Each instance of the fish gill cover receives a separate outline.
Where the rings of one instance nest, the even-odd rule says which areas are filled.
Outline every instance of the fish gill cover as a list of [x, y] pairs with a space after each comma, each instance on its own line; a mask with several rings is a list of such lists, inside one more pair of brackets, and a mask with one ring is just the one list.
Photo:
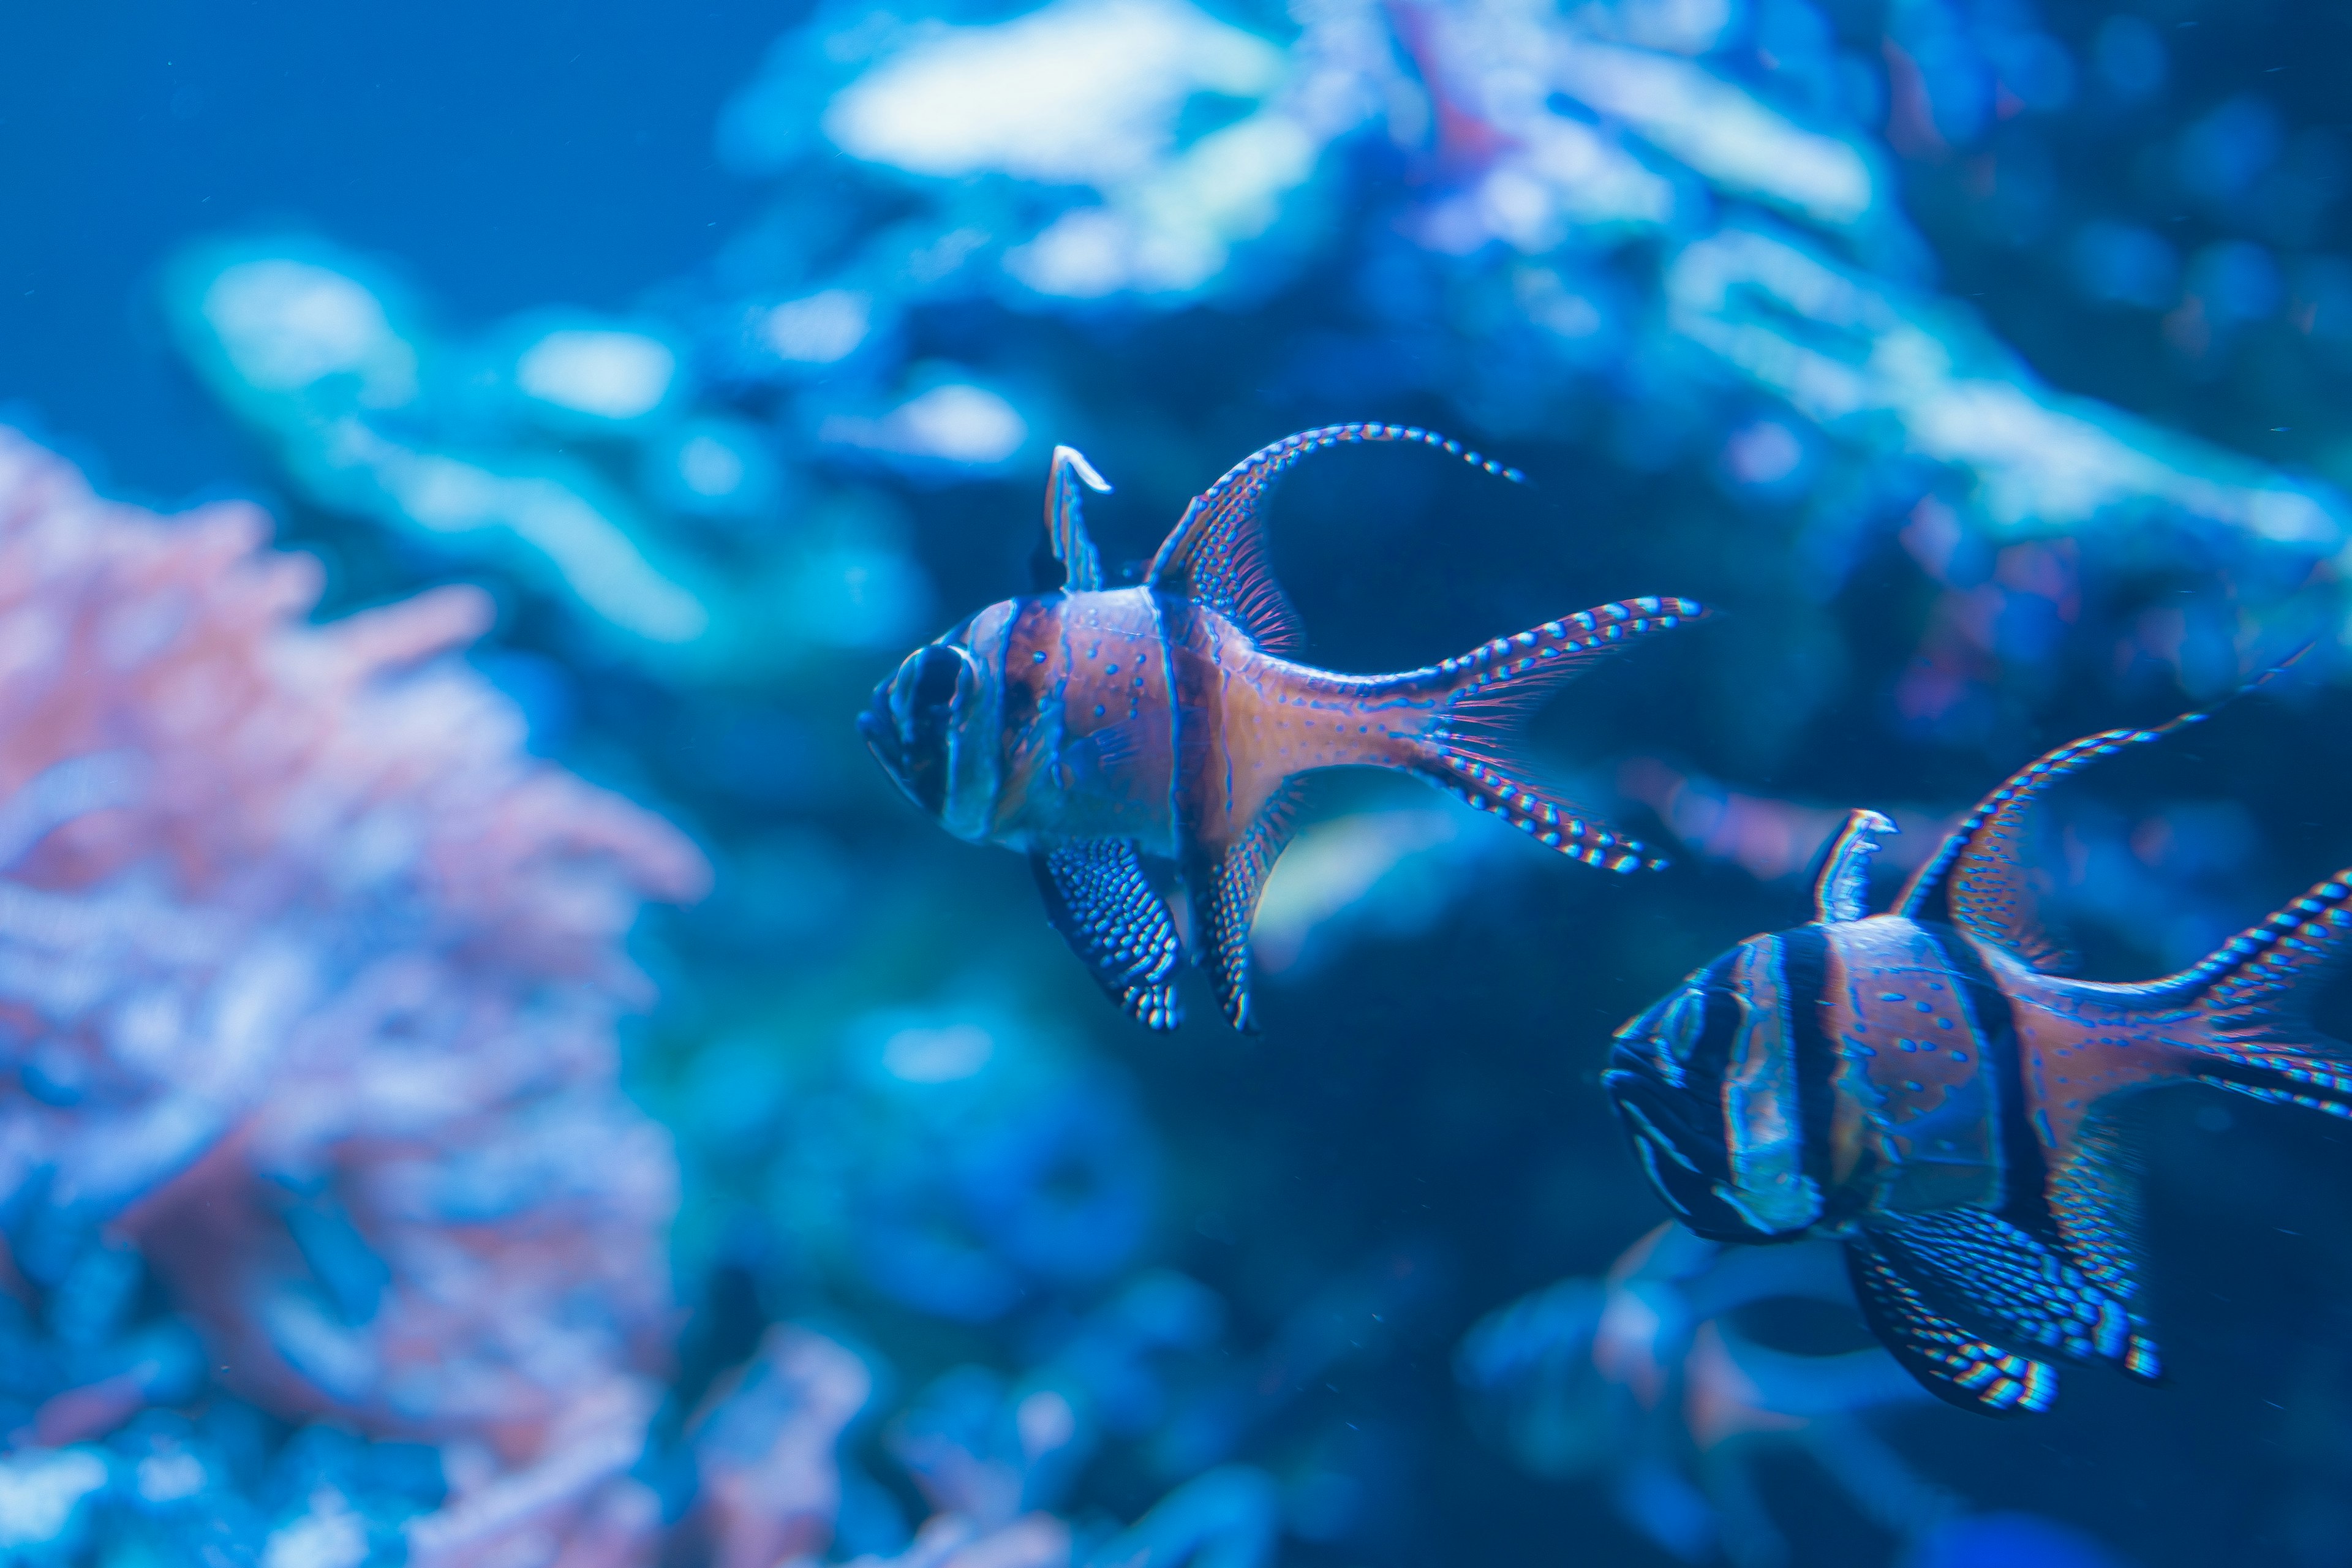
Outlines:
[[[1906, 874], [1982, 790], [2056, 738], [2178, 712], [2309, 639], [2315, 675], [2210, 726], [2211, 740], [2053, 796], [2046, 895], [2104, 976], [2184, 967], [2345, 857], [2339, 667], [2352, 318], [2340, 112], [2314, 84], [2352, 45], [2316, 7], [1955, 0], [1451, 0], [814, 5], [689, 115], [751, 199], [697, 263], [594, 304], [462, 288], [476, 259], [428, 221], [310, 220], [294, 195], [181, 235], [148, 282], [169, 351], [238, 434], [224, 475], [276, 498], [280, 551], [250, 509], [144, 518], [19, 438], [0, 449], [0, 995], [11, 1037], [0, 1550], [34, 1562], [985, 1564], [1350, 1564], [1488, 1560], [2150, 1563], [2341, 1559], [2352, 1400], [2340, 1146], [2270, 1113], [2175, 1096], [2146, 1108], [2168, 1388], [2069, 1387], [2042, 1431], [1986, 1433], [1917, 1396], [1809, 1247], [1742, 1252], [1666, 1234], [1596, 1085], [1610, 1030], [1727, 942], [1803, 919], [1802, 879], [1852, 805], [1892, 817], [1881, 879]], [[1232, 458], [1296, 428], [1371, 418], [1443, 428], [1531, 476], [1525, 491], [1365, 450], [1286, 479], [1272, 547], [1321, 665], [1397, 669], [1612, 596], [1685, 594], [1730, 613], [1560, 704], [1533, 744], [1594, 808], [1676, 853], [1677, 870], [1604, 890], [1453, 803], [1345, 785], [1313, 803], [1258, 911], [1266, 1041], [1240, 1045], [1200, 1005], [1180, 1047], [1131, 1032], [1067, 962], [1019, 869], [935, 840], [862, 754], [849, 719], [909, 646], [1028, 583], [1050, 453], [1070, 443], [1118, 488], [1088, 513], [1118, 584]], [[683, 19], [656, 27], [661, 62], [710, 47]], [[125, 423], [101, 444], [127, 469], [147, 432]]]

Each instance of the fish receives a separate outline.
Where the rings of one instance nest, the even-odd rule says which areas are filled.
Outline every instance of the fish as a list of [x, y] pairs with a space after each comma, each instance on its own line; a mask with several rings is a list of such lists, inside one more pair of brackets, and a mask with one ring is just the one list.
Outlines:
[[1831, 845], [1813, 888], [1813, 921], [1737, 944], [1617, 1031], [1602, 1085], [1648, 1180], [1685, 1227], [1708, 1239], [1753, 1245], [1834, 1237], [1868, 1327], [1929, 1392], [1961, 1408], [2000, 1416], [2042, 1412], [2056, 1398], [2059, 1364], [2105, 1365], [2145, 1382], [2162, 1376], [2143, 1284], [2138, 1152], [2119, 1113], [2132, 1096], [2164, 1084], [2190, 1083], [2352, 1118], [2352, 1048], [2316, 1031], [2310, 1003], [2343, 962], [2352, 932], [2352, 870], [2341, 871], [2184, 971], [2142, 984], [2084, 981], [2035, 909], [2023, 847], [2037, 802], [2059, 781], [2116, 752], [2157, 742], [2210, 716], [2197, 711], [2154, 728], [2108, 730], [2051, 750], [1987, 795], [1914, 874], [1889, 913], [1869, 914], [1868, 862], [1893, 825], [1875, 811], [1853, 810]]
[[1620, 873], [1659, 867], [1663, 858], [1529, 777], [1510, 742], [1534, 700], [1620, 650], [1709, 614], [1690, 599], [1646, 596], [1580, 611], [1422, 668], [1389, 675], [1339, 674], [1291, 659], [1303, 637], [1296, 613], [1269, 571], [1262, 510], [1275, 481], [1307, 455], [1343, 445], [1388, 442], [1430, 446], [1513, 482], [1525, 477], [1437, 433], [1409, 426], [1352, 423], [1299, 432], [1254, 452], [1193, 499], [1136, 586], [1110, 586], [1082, 517], [1083, 494], [1111, 488], [1075, 447], [1055, 447], [1047, 479], [1039, 591], [991, 605], [908, 656], [857, 719], [865, 742], [906, 796], [958, 838], [1026, 854], [1051, 921], [1115, 1004], [1153, 1031], [1180, 1025], [1177, 973], [1188, 949], [1151, 871], [1181, 884], [1191, 907], [1191, 959], [1207, 971], [1221, 1011], [1236, 1030], [1254, 1033], [1248, 930], [1265, 880], [1289, 836], [1306, 776], [1324, 769], [1360, 765], [1412, 773], [1578, 861]]

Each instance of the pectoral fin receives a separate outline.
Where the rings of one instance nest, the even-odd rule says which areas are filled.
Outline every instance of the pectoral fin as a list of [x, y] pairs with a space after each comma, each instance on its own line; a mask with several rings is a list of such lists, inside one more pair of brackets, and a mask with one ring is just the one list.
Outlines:
[[1875, 1248], [1919, 1289], [1929, 1304], [1960, 1318], [1979, 1321], [2007, 1342], [2077, 1363], [2105, 1361], [2128, 1365], [2135, 1336], [2127, 1303], [2077, 1266], [2053, 1237], [2038, 1236], [1999, 1214], [1962, 1208], [1870, 1223], [1866, 1230]]
[[1132, 840], [1107, 838], [1081, 841], [1032, 853], [1031, 865], [1052, 921], [1104, 990], [1131, 1016], [1156, 1031], [1173, 1030], [1181, 1020], [1174, 980], [1181, 949], [1170, 910], [1148, 880]]
[[2048, 1364], [1996, 1346], [1936, 1310], [1917, 1285], [1866, 1236], [1845, 1243], [1847, 1261], [1857, 1300], [1871, 1329], [1897, 1360], [1928, 1392], [1955, 1405], [1986, 1415], [2005, 1415], [2041, 1412], [2055, 1399], [2057, 1373]]

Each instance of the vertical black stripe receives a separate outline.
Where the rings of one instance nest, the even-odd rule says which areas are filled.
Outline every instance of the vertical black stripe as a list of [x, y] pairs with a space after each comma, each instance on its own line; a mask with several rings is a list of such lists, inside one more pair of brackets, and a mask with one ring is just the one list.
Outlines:
[[2051, 1232], [2047, 1204], [2047, 1167], [2044, 1152], [2027, 1119], [2021, 1058], [2011, 1005], [1966, 938], [1955, 927], [1923, 921], [1918, 927], [1936, 945], [1947, 971], [1961, 983], [1956, 986], [1980, 1054], [1979, 1066], [1995, 1105], [2001, 1193], [1998, 1211], [2041, 1236]]
[[1782, 966], [1781, 981], [1798, 1086], [1798, 1110], [1803, 1170], [1826, 1205], [1832, 1196], [1834, 1051], [1821, 1025], [1822, 995], [1826, 982], [1827, 935], [1817, 924], [1784, 931], [1778, 937]]

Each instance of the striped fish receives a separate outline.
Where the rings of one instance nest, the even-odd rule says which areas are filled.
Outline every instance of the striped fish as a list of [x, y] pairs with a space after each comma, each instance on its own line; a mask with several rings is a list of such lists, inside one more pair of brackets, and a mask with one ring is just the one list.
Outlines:
[[1762, 1244], [1824, 1235], [1843, 1239], [1856, 1298], [1876, 1334], [1933, 1394], [1963, 1407], [1994, 1415], [2042, 1411], [2057, 1392], [2053, 1362], [2105, 1363], [2152, 1382], [2160, 1367], [2142, 1310], [2135, 1164], [2116, 1110], [2135, 1090], [2189, 1080], [2340, 1116], [2352, 1116], [2352, 1054], [2309, 1024], [2309, 1002], [2344, 957], [2352, 928], [2352, 872], [2325, 882], [2186, 972], [2146, 984], [2100, 984], [2065, 977], [2071, 961], [2038, 923], [2020, 851], [2032, 805], [2053, 783], [2095, 760], [2200, 721], [2194, 713], [2157, 729], [2103, 732], [2050, 752], [1990, 795], [1914, 877], [1893, 914], [1867, 914], [1867, 862], [1890, 823], [1869, 810], [1853, 812], [1819, 875], [1812, 924], [1741, 942], [1620, 1030], [1604, 1086], [1652, 1184], [1688, 1227], [1711, 1239]]
[[1604, 869], [1627, 871], [1660, 864], [1646, 849], [1527, 779], [1507, 743], [1532, 700], [1627, 645], [1703, 615], [1700, 605], [1677, 598], [1643, 598], [1583, 611], [1422, 669], [1388, 676], [1338, 675], [1284, 658], [1301, 639], [1295, 615], [1267, 568], [1260, 510], [1273, 481], [1306, 454], [1349, 442], [1407, 442], [1433, 446], [1507, 479], [1521, 476], [1432, 432], [1399, 426], [1340, 425], [1294, 435], [1248, 457], [1192, 501], [1138, 587], [1109, 588], [1080, 514], [1083, 490], [1110, 489], [1074, 448], [1055, 448], [1045, 499], [1046, 542], [1060, 582], [1039, 593], [994, 604], [908, 657], [859, 718], [864, 739], [905, 795], [957, 837], [1028, 854], [1051, 920], [1111, 998], [1152, 1029], [1176, 1027], [1179, 932], [1146, 862], [1171, 863], [1191, 899], [1193, 934], [1223, 1014], [1237, 1029], [1252, 1028], [1247, 934], [1260, 889], [1286, 837], [1302, 776], [1320, 769], [1365, 765], [1412, 772], [1518, 826], [1548, 847]]

